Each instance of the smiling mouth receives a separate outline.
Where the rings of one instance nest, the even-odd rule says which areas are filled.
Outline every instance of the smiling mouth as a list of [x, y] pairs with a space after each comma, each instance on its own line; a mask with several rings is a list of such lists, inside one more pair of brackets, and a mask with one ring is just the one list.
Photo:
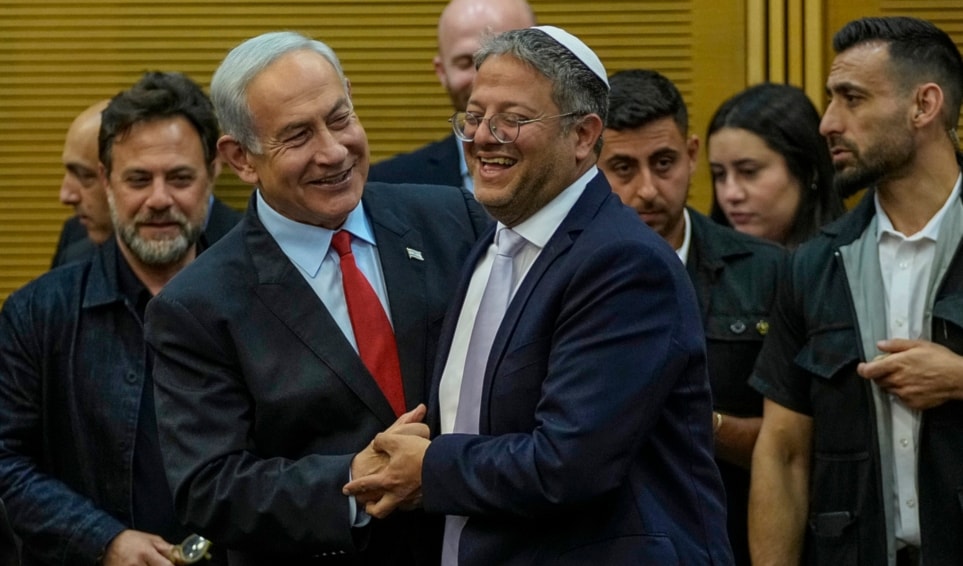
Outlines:
[[344, 182], [349, 179], [354, 168], [352, 167], [345, 170], [344, 172], [331, 176], [313, 180], [311, 184], [324, 185], [336, 185]]
[[516, 159], [505, 157], [479, 157], [478, 160], [482, 168], [491, 169], [496, 169], [509, 168], [513, 166], [517, 163]]

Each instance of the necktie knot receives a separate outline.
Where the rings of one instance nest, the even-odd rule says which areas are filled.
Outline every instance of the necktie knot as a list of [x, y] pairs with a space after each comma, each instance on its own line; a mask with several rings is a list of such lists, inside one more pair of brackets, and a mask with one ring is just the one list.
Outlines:
[[341, 257], [351, 253], [351, 234], [344, 230], [342, 230], [337, 232], [332, 236], [331, 245], [339, 255]]
[[516, 232], [509, 228], [500, 228], [495, 237], [496, 254], [500, 256], [514, 257], [519, 252], [526, 242], [525, 238]]

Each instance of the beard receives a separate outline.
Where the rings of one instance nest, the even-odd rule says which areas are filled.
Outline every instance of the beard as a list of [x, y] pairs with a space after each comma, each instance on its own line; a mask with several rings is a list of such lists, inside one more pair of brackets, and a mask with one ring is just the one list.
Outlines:
[[[110, 201], [110, 210], [115, 229], [121, 240], [139, 261], [151, 266], [161, 266], [173, 264], [183, 259], [198, 241], [203, 231], [202, 224], [192, 224], [186, 215], [173, 208], [160, 212], [148, 211], [138, 215], [131, 222], [125, 223], [120, 219], [112, 200]], [[150, 239], [142, 237], [138, 231], [141, 224], [154, 222], [173, 223], [179, 225], [179, 233], [172, 238], [168, 237]], [[201, 217], [206, 218], [206, 203]]]
[[[876, 143], [869, 145], [862, 151], [852, 142], [841, 137], [830, 140], [830, 147], [842, 147], [851, 153], [851, 158], [848, 162], [835, 163], [834, 187], [843, 199], [847, 198], [862, 189], [877, 185], [879, 181], [901, 170], [915, 158], [916, 147], [908, 132], [880, 138]], [[890, 132], [901, 132], [896, 126], [883, 129]]]

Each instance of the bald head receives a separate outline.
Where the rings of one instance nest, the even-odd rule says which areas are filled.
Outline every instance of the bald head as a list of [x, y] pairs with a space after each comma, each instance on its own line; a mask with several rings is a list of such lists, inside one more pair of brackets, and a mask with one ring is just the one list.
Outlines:
[[97, 102], [84, 110], [74, 119], [67, 132], [62, 155], [62, 160], [65, 170], [59, 197], [63, 204], [74, 207], [77, 217], [87, 230], [89, 238], [99, 244], [106, 240], [113, 232], [105, 190], [99, 178], [98, 134], [101, 122], [101, 114], [110, 101], [105, 99]]
[[438, 26], [438, 52], [434, 61], [435, 71], [441, 83], [448, 92], [456, 111], [463, 111], [466, 107], [475, 73], [473, 55], [479, 48], [484, 37], [510, 30], [535, 26], [534, 12], [525, 0], [452, 0], [442, 12]]

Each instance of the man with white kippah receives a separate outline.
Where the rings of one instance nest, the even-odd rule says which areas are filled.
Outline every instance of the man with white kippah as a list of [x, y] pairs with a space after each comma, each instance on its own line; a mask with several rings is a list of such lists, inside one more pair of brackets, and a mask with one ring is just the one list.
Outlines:
[[607, 110], [608, 76], [599, 58], [581, 40], [558, 28], [545, 26], [507, 32], [489, 40], [475, 56], [477, 74], [467, 110], [452, 119], [455, 134], [462, 140], [478, 200], [498, 222], [472, 250], [442, 331], [428, 414], [434, 440], [388, 433], [377, 435], [371, 447], [388, 458], [385, 469], [346, 484], [347, 494], [364, 494], [367, 512], [381, 518], [399, 506], [423, 506], [426, 511], [446, 515], [442, 565], [631, 564], [728, 565], [733, 561], [726, 534], [723, 489], [712, 455], [711, 407], [703, 333], [695, 295], [685, 271], [671, 247], [621, 203], [596, 167]]
[[[535, 25], [535, 14], [526, 0], [451, 0], [442, 11], [437, 26], [438, 50], [433, 62], [435, 72], [441, 84], [447, 92], [455, 112], [465, 111], [475, 73], [473, 57], [485, 37], [513, 29], [526, 28]], [[371, 165], [369, 172], [369, 181], [410, 184], [415, 183], [460, 186], [471, 192], [473, 188], [471, 175], [467, 167], [461, 142], [453, 133], [443, 139], [431, 142], [408, 153], [403, 153]]]

